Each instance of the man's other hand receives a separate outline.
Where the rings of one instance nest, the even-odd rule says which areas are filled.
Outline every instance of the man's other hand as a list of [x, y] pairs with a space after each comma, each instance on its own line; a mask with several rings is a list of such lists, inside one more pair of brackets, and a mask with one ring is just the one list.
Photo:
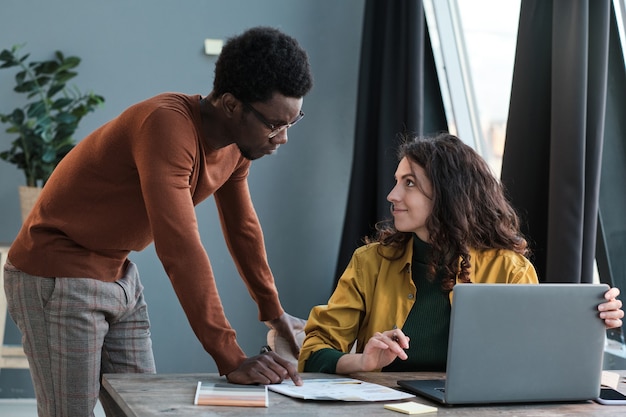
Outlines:
[[272, 384], [277, 384], [288, 378], [292, 380], [295, 385], [302, 386], [302, 380], [295, 367], [289, 362], [278, 355], [274, 352], [268, 352], [247, 359], [235, 370], [226, 375], [228, 382], [238, 384], [261, 384], [265, 385]]

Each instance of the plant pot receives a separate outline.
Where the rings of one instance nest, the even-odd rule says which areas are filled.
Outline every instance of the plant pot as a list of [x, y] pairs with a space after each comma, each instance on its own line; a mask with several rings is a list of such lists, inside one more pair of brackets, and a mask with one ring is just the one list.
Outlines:
[[32, 208], [36, 202], [40, 194], [42, 189], [41, 187], [19, 186], [18, 188], [20, 200], [21, 213], [22, 217], [22, 221], [24, 222], [28, 216]]

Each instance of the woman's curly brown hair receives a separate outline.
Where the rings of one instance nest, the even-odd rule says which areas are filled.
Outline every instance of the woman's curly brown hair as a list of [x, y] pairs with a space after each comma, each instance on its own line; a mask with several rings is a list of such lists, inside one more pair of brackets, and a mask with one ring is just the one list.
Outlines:
[[[520, 230], [518, 215], [506, 197], [502, 185], [481, 156], [455, 136], [448, 133], [442, 133], [433, 137], [420, 138], [404, 136], [398, 152], [398, 160], [405, 158], [423, 168], [432, 183], [433, 195], [433, 210], [426, 222], [432, 248], [431, 271], [434, 277], [436, 272], [442, 276], [442, 288], [450, 291], [458, 278], [460, 282], [469, 282], [470, 250], [507, 249], [526, 256], [530, 254], [527, 242]], [[401, 232], [395, 229], [392, 218], [376, 224], [376, 235], [365, 240], [369, 243], [376, 241], [385, 246], [405, 247], [413, 232]]]

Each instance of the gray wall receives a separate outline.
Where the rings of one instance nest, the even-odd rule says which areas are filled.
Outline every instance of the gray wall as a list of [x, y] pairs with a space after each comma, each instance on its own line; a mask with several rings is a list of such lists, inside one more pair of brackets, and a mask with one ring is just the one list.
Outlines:
[[[203, 55], [204, 38], [225, 38], [257, 25], [274, 26], [296, 37], [309, 53], [315, 80], [314, 88], [304, 101], [305, 119], [289, 131], [289, 143], [275, 155], [266, 157], [253, 164], [250, 181], [251, 192], [264, 229], [268, 254], [284, 307], [291, 314], [306, 317], [312, 306], [326, 301], [331, 291], [347, 195], [352, 154], [360, 45], [364, 0], [182, 0], [109, 0], [105, 2], [78, 0], [2, 0], [0, 7], [0, 50], [23, 42], [34, 59], [47, 59], [55, 49], [83, 58], [75, 84], [82, 89], [90, 89], [106, 97], [105, 105], [84, 119], [76, 138], [80, 138], [133, 103], [163, 91], [207, 94], [211, 88], [215, 58]], [[140, 267], [153, 327], [153, 341], [158, 371], [162, 373], [217, 371], [214, 362], [204, 351], [192, 332], [152, 246], [130, 256]], [[248, 355], [254, 355], [265, 341], [266, 327], [258, 321], [257, 310], [236, 271], [223, 241], [213, 200], [209, 199], [197, 207], [200, 231], [215, 271], [222, 300], [229, 320], [238, 333], [239, 342]], [[12, 165], [0, 160], [0, 241], [10, 242], [18, 232], [21, 222], [16, 187], [24, 183], [22, 174]], [[33, 396], [28, 372], [23, 370], [1, 370], [0, 375], [0, 398]], [[0, 112], [9, 112], [21, 98], [12, 91], [14, 70], [0, 70]], [[0, 125], [0, 150], [5, 150], [13, 139]], [[7, 340], [12, 343], [19, 341], [19, 335], [13, 323], [8, 323]]]

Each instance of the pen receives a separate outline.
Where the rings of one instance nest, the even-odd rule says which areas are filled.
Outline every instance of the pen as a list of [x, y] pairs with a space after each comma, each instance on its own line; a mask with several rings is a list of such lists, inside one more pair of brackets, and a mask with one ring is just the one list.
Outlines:
[[[391, 339], [395, 342], [398, 343], [399, 341], [399, 339], [396, 333], [394, 332]], [[398, 328], [397, 325], [394, 325], [393, 328], [393, 330], [396, 330]]]

